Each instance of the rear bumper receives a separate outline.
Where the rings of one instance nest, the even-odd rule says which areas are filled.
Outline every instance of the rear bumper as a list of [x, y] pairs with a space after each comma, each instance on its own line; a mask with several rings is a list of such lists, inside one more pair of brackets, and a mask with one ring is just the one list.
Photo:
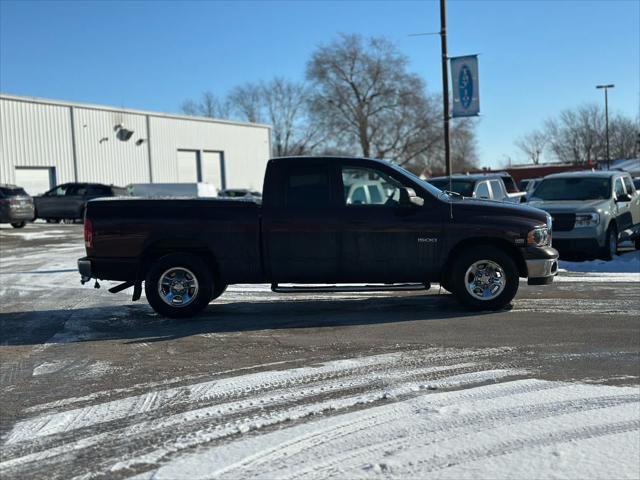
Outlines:
[[138, 261], [134, 259], [112, 258], [96, 258], [84, 257], [77, 260], [78, 270], [81, 277], [81, 281], [87, 281], [92, 278], [103, 280], [132, 281], [137, 280], [139, 269]]
[[34, 209], [22, 209], [18, 210], [12, 209], [8, 209], [0, 213], [0, 223], [13, 223], [19, 221], [30, 221], [34, 219]]

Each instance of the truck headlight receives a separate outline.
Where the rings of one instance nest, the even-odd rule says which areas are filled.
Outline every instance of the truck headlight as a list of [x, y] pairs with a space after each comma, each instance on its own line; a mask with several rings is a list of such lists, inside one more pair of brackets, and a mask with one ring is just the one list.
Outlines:
[[527, 246], [545, 246], [550, 245], [551, 239], [550, 230], [546, 227], [539, 227], [530, 231], [527, 236]]
[[589, 213], [585, 214], [576, 214], [574, 228], [585, 227], [589, 227], [594, 226], [599, 224], [600, 220], [600, 215], [597, 213]]

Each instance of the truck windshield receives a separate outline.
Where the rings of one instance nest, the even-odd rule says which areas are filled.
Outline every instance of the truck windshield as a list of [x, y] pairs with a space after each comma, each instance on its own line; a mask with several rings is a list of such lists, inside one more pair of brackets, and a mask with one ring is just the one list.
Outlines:
[[532, 195], [532, 200], [538, 199], [546, 201], [579, 200], [586, 200], [605, 199], [610, 198], [611, 192], [610, 179], [605, 177], [573, 177], [571, 178], [552, 178], [543, 180], [536, 188]]
[[388, 162], [388, 165], [405, 176], [411, 178], [411, 180], [417, 183], [427, 191], [434, 196], [438, 198], [442, 196], [442, 191], [438, 188], [432, 185], [428, 182], [422, 179], [416, 175], [392, 162]]
[[449, 186], [449, 178], [444, 178], [442, 179], [437, 179], [429, 180], [430, 184], [442, 190], [450, 190], [454, 192], [458, 193], [464, 197], [472, 197], [474, 188], [474, 182], [469, 180], [465, 180], [453, 179], [451, 182], [451, 189]]

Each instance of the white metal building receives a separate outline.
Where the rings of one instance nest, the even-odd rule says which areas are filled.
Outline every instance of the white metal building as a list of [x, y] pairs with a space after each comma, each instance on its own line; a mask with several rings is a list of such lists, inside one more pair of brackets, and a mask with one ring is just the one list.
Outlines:
[[245, 188], [261, 190], [266, 163], [270, 155], [270, 126], [122, 109], [6, 95], [0, 95], [0, 183], [16, 184], [23, 187], [32, 195], [42, 193], [56, 185], [68, 182], [94, 182], [124, 186], [133, 183], [183, 183], [201, 182], [212, 183], [218, 188]]

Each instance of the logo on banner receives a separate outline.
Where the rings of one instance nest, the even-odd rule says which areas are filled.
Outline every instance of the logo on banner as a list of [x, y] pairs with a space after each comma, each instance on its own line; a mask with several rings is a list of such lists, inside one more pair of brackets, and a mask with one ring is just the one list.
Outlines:
[[473, 97], [473, 81], [471, 72], [467, 65], [463, 65], [460, 71], [459, 78], [459, 95], [461, 103], [464, 109], [468, 109], [471, 104]]
[[451, 67], [453, 99], [452, 117], [457, 117], [474, 116], [479, 114], [479, 90], [478, 69], [477, 56], [473, 55], [471, 56], [457, 57], [451, 58]]

